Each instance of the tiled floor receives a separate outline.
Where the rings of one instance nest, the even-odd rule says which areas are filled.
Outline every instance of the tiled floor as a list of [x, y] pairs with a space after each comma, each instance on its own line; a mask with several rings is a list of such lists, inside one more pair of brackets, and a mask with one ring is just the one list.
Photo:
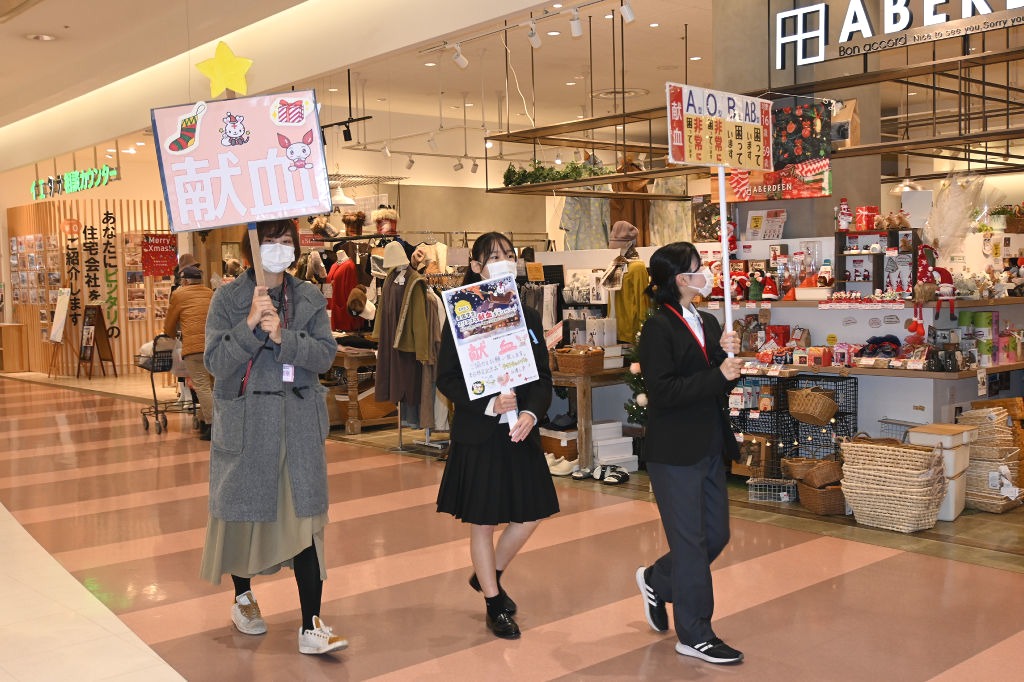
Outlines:
[[[322, 679], [467, 680], [516, 679], [959, 680], [1016, 679], [1024, 667], [1024, 543], [1020, 511], [1002, 516], [975, 514], [914, 537], [862, 528], [845, 519], [829, 521], [785, 509], [748, 504], [742, 483], [735, 486], [731, 543], [715, 566], [717, 632], [748, 655], [741, 667], [719, 669], [674, 654], [672, 634], [656, 635], [645, 626], [632, 571], [665, 550], [660, 525], [642, 476], [621, 489], [560, 479], [557, 483], [562, 512], [541, 526], [502, 581], [520, 604], [521, 641], [497, 641], [484, 629], [482, 601], [465, 583], [470, 567], [465, 527], [432, 509], [443, 464], [428, 456], [388, 451], [388, 436], [370, 434], [378, 447], [346, 440], [328, 442], [331, 504], [323, 617], [351, 640], [351, 648], [335, 656], [309, 657], [296, 653], [297, 596], [288, 572], [253, 580], [270, 629], [262, 638], [239, 635], [229, 623], [230, 587], [204, 584], [197, 576], [206, 516], [207, 452], [191, 433], [188, 415], [171, 414], [167, 433], [142, 430], [136, 401], [0, 377], [0, 501], [10, 513], [0, 513], [0, 543], [7, 551], [0, 574], [0, 680], [135, 679], [243, 680]], [[142, 375], [142, 401], [148, 397], [149, 377]]]

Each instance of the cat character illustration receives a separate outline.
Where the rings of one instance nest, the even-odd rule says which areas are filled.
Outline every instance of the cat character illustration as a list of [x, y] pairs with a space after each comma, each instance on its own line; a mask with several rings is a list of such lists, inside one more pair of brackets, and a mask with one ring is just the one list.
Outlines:
[[291, 163], [288, 168], [290, 171], [294, 171], [308, 168], [312, 168], [312, 163], [307, 160], [312, 152], [310, 145], [313, 143], [313, 131], [309, 130], [303, 136], [301, 141], [291, 142], [289, 138], [282, 134], [277, 134], [278, 141], [280, 146], [285, 149], [286, 156]]
[[224, 146], [237, 146], [245, 144], [249, 141], [249, 131], [245, 128], [243, 115], [234, 115], [228, 111], [223, 119], [224, 127], [218, 131], [222, 133], [221, 144]]

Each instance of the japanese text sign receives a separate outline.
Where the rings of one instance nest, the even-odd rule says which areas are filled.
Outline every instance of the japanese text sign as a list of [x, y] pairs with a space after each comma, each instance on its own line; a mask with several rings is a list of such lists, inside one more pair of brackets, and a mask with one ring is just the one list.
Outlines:
[[533, 352], [530, 332], [527, 328], [514, 277], [510, 274], [442, 292], [444, 302], [470, 399], [474, 399], [506, 391], [539, 378]]
[[160, 170], [170, 227], [173, 232], [201, 230], [253, 222], [330, 212], [332, 207], [327, 169], [314, 91], [297, 91], [283, 94], [214, 101], [151, 110]]
[[669, 135], [669, 163], [716, 166], [764, 171], [772, 171], [771, 134], [771, 103], [767, 100], [674, 83], [666, 83]]

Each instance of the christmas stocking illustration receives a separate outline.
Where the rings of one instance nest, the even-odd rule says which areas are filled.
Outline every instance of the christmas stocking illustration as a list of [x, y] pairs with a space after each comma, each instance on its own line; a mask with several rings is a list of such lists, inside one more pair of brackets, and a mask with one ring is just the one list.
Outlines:
[[167, 143], [167, 150], [174, 152], [181, 152], [190, 147], [194, 144], [200, 119], [207, 108], [204, 102], [198, 102], [190, 115], [182, 118], [179, 123], [180, 130], [178, 136]]

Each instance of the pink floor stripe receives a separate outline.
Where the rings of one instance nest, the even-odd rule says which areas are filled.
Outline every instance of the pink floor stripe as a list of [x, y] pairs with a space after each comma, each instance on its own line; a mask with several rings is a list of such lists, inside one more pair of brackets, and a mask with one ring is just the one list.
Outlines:
[[932, 678], [929, 682], [961, 682], [965, 680], [1008, 680], [1016, 678], [1024, 668], [1024, 631], [1014, 635], [948, 669], [942, 673]]
[[[208, 496], [209, 482], [204, 482], [177, 486], [149, 491], [21, 510], [11, 513], [23, 524], [51, 521], [94, 513], [117, 511], [168, 502]], [[83, 468], [64, 471], [11, 477], [4, 479], [0, 478], [0, 487], [15, 487], [12, 479], [28, 479], [19, 481], [18, 485], [36, 484], [145, 470], [156, 467], [164, 467], [208, 458], [208, 453], [191, 453], [184, 455]], [[330, 463], [326, 466], [328, 475], [332, 475], [377, 469], [406, 463], [392, 455], [379, 455]], [[186, 462], [168, 460], [186, 458]]]
[[[55, 553], [54, 557], [70, 572], [77, 572], [101, 566], [133, 561], [155, 559], [172, 553], [202, 549], [205, 538], [205, 528], [200, 528], [92, 547]], [[330, 504], [328, 518], [350, 520], [435, 503], [438, 485], [433, 484], [428, 486]]]
[[24, 442], [29, 439], [43, 437], [52, 437], [57, 434], [70, 434], [97, 428], [105, 428], [109, 429], [139, 424], [139, 419], [135, 417], [120, 417], [113, 419], [106, 419], [89, 421], [67, 420], [67, 413], [54, 417], [60, 420], [58, 426], [49, 426], [19, 429], [10, 434], [0, 433], [0, 447], [4, 447], [5, 442], [14, 439]]
[[[12, 488], [30, 485], [39, 485], [116, 474], [162, 469], [182, 464], [209, 462], [209, 450], [197, 448], [179, 454], [158, 456], [121, 462], [41, 472], [30, 474], [14, 475], [0, 478], [0, 488]], [[78, 503], [71, 503], [57, 506], [65, 508], [80, 504], [99, 503], [105, 500], [117, 500], [124, 496], [113, 496], [100, 500]], [[59, 514], [51, 518], [78, 514], [87, 512], [73, 510], [68, 514]], [[19, 521], [27, 524], [33, 520], [24, 520], [19, 517]], [[40, 512], [53, 507], [36, 508]], [[50, 520], [46, 516], [37, 520]], [[156, 494], [162, 491], [151, 491]]]
[[[359, 562], [331, 569], [324, 585], [324, 604], [331, 601], [471, 566], [466, 539]], [[153, 607], [142, 611], [120, 615], [121, 619], [147, 643], [151, 645], [225, 627], [224, 595], [217, 594]], [[625, 501], [621, 503], [573, 514], [560, 515], [542, 524], [526, 547], [526, 552], [584, 537], [644, 523], [658, 518], [656, 507], [650, 502]], [[295, 583], [289, 570], [272, 578], [259, 581], [258, 599], [264, 616], [271, 616], [296, 609]], [[229, 579], [225, 587], [225, 595], [231, 590]], [[327, 621], [330, 610], [328, 606], [324, 610]]]
[[[190, 431], [186, 433], [177, 431], [165, 432], [161, 435], [157, 435], [153, 430], [148, 433], [142, 431], [141, 426], [139, 435], [108, 439], [98, 444], [89, 444], [89, 448], [101, 448], [105, 450], [124, 448], [139, 452], [145, 452], [157, 446], [170, 446], [179, 448], [182, 441], [194, 440], [195, 436]], [[0, 450], [0, 460], [6, 460], [37, 456], [49, 456], [59, 454], [64, 454], [82, 445], [65, 438], [66, 442], [56, 444], [50, 444], [37, 447]]]
[[[372, 678], [380, 681], [445, 680], [460, 679], [471, 672], [473, 679], [548, 680], [571, 674], [604, 661], [653, 645], [673, 647], [675, 639], [673, 634], [659, 635], [652, 633], [642, 615], [640, 601], [638, 597], [619, 601], [597, 609], [524, 631], [523, 638], [517, 642], [494, 641]], [[823, 537], [715, 571], [716, 619], [721, 619], [899, 554], [900, 551], [833, 538]], [[744, 654], [755, 660], [758, 652], [747, 649]]]

